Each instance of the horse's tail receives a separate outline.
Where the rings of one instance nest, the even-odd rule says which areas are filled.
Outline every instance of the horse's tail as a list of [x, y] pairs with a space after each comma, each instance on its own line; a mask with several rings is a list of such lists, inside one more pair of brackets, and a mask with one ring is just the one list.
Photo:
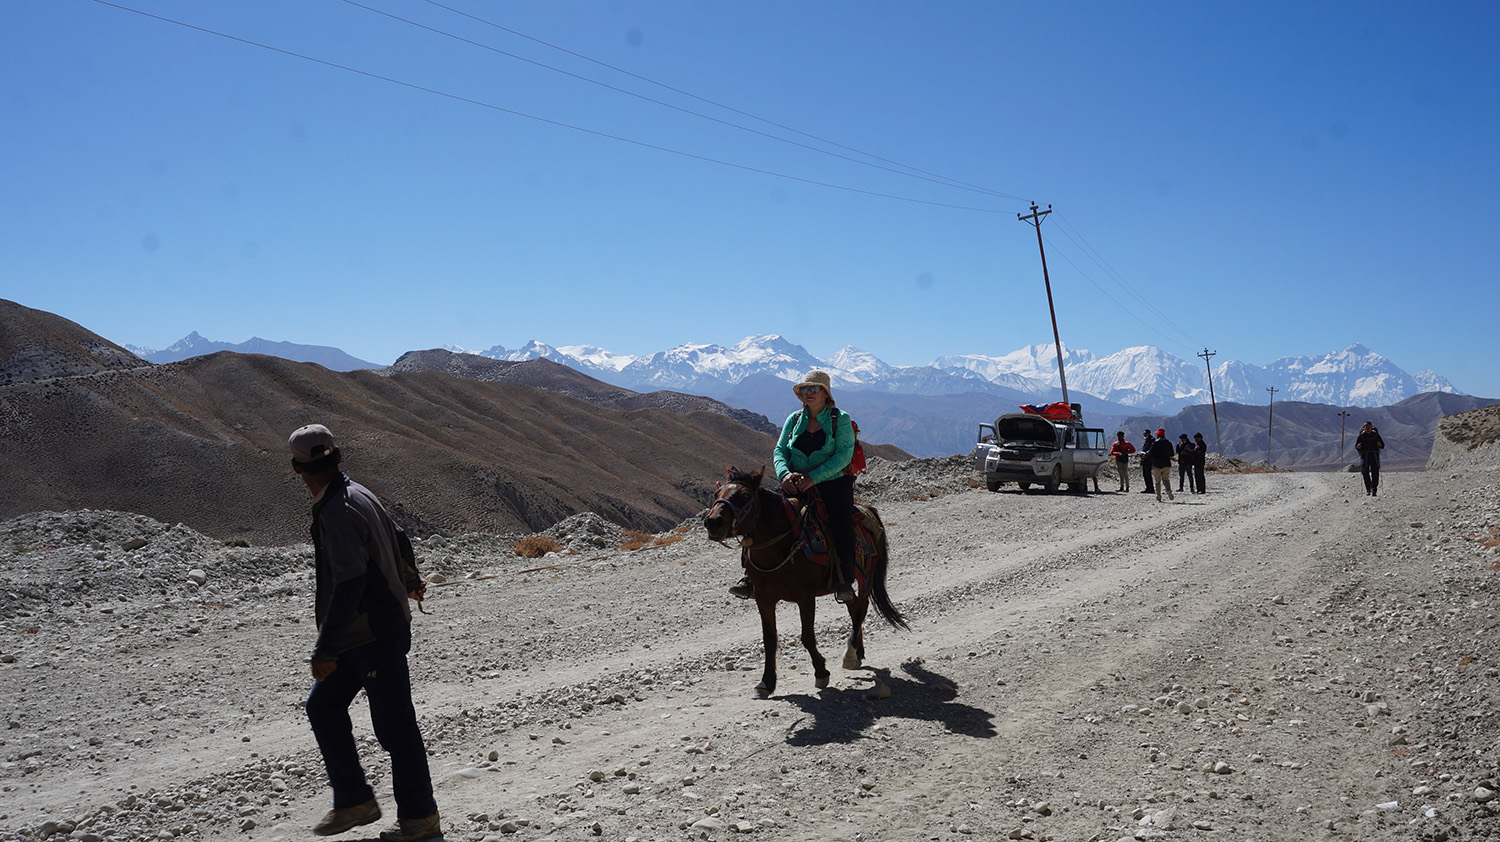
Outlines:
[[878, 614], [893, 627], [909, 629], [908, 621], [891, 601], [886, 589], [885, 584], [888, 567], [889, 551], [888, 536], [877, 510], [872, 506], [866, 506], [867, 513], [879, 524], [878, 530], [871, 530], [873, 539], [876, 544], [873, 562], [867, 575], [872, 599]]

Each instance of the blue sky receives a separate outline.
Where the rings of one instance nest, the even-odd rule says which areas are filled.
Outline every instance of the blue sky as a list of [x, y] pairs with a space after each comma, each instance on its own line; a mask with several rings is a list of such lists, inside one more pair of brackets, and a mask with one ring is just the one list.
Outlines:
[[1033, 200], [1055, 211], [1041, 224], [1063, 340], [1100, 354], [1147, 343], [1187, 359], [1202, 349], [1257, 364], [1364, 344], [1412, 372], [1431, 368], [1472, 394], [1500, 396], [1490, 343], [1499, 303], [1500, 4], [1290, 3], [529, 2], [389, 0], [120, 0], [11, 0], [0, 9], [0, 296], [64, 316], [117, 342], [162, 347], [193, 331], [223, 342], [260, 338], [331, 345], [381, 364], [412, 348], [591, 344], [630, 354], [776, 332], [824, 357], [852, 344], [896, 365], [923, 364], [942, 354], [997, 354], [1052, 339], [1034, 229], [1016, 218]]

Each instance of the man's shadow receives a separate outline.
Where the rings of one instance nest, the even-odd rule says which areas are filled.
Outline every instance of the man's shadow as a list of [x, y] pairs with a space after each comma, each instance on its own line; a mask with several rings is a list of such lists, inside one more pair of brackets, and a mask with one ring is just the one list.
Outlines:
[[993, 714], [976, 707], [956, 701], [959, 691], [955, 682], [928, 669], [919, 658], [903, 663], [899, 669], [906, 676], [893, 676], [888, 668], [860, 668], [870, 674], [859, 679], [871, 683], [870, 689], [851, 691], [823, 691], [817, 695], [794, 694], [777, 697], [796, 704], [807, 716], [792, 723], [788, 730], [787, 743], [794, 746], [826, 745], [832, 743], [848, 743], [865, 737], [865, 732], [881, 718], [899, 717], [930, 722], [952, 733], [979, 738], [994, 738]]

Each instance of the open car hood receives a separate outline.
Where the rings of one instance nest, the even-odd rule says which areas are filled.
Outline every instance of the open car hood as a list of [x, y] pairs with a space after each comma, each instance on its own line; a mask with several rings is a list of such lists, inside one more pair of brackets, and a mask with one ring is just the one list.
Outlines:
[[1051, 421], [1038, 415], [1030, 414], [1014, 414], [998, 417], [995, 426], [998, 437], [1004, 442], [1023, 441], [1035, 441], [1047, 443], [1055, 443], [1057, 436], [1056, 429]]

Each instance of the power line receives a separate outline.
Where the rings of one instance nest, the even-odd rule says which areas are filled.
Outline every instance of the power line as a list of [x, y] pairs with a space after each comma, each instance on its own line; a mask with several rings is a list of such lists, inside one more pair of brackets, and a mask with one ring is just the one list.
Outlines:
[[1009, 211], [939, 202], [862, 189], [783, 173], [697, 154], [555, 120], [509, 108], [289, 50], [103, 0], [91, 0], [98, 4], [228, 40], [425, 93], [566, 129], [644, 148], [717, 165], [805, 184], [869, 196], [935, 207], [989, 214], [1005, 213]]
[[[423, 30], [498, 54], [621, 94], [734, 129], [817, 153], [831, 156], [852, 163], [877, 169], [904, 177], [915, 178], [944, 186], [1020, 201], [1020, 197], [1011, 196], [982, 188], [974, 187], [937, 176], [920, 175], [873, 163], [775, 135], [656, 99], [529, 58], [366, 5], [356, 0], [341, 0], [347, 4]], [[439, 6], [467, 17], [473, 17], [444, 6]], [[897, 164], [910, 171], [916, 168]]]
[[[543, 46], [685, 97], [702, 102], [797, 135], [880, 162], [902, 168], [945, 184], [994, 196], [1019, 201], [1026, 201], [1021, 197], [1007, 194], [927, 171], [914, 166], [889, 159], [806, 132], [792, 127], [658, 81], [538, 38], [433, 0], [423, 0], [428, 4]], [[769, 137], [826, 154], [835, 154], [771, 135], [764, 135]], [[761, 134], [752, 129], [734, 124], [725, 123], [745, 130]], [[712, 120], [716, 118], [689, 111], [686, 112]], [[841, 155], [835, 155], [846, 160], [854, 160]], [[640, 97], [653, 102], [658, 101], [645, 97]], [[354, 0], [343, 0], [352, 4]], [[626, 91], [633, 96], [641, 96]]]

